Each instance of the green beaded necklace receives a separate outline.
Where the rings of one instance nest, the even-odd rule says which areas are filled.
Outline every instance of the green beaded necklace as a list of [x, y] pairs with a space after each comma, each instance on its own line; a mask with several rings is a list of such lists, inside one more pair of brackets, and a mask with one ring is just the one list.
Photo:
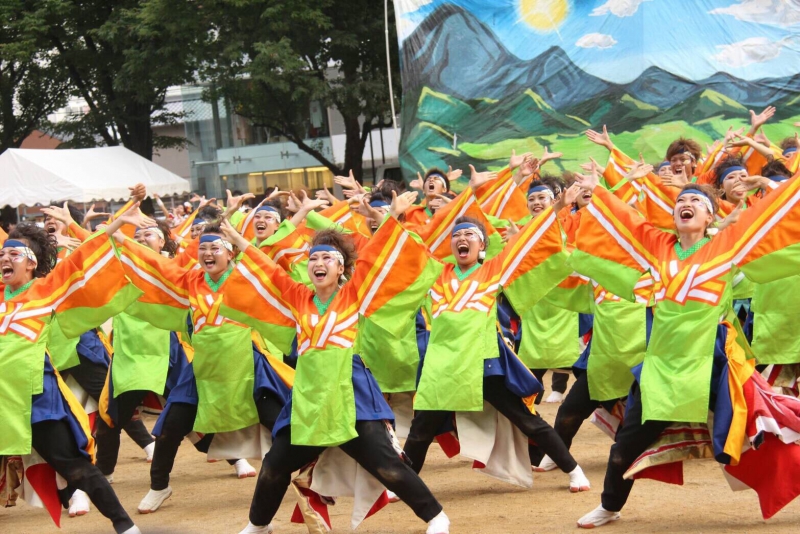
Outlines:
[[317, 309], [320, 316], [325, 315], [332, 301], [338, 292], [338, 291], [332, 294], [327, 301], [323, 303], [316, 294], [313, 297], [313, 302]]
[[204, 278], [206, 282], [213, 292], [218, 292], [223, 283], [227, 280], [233, 269], [233, 264], [229, 264], [228, 268], [223, 274], [218, 281], [214, 282], [211, 278], [208, 273], [204, 273]]
[[7, 285], [4, 289], [4, 299], [7, 301], [19, 295], [31, 287], [35, 279], [33, 279], [28, 282], [16, 290], [12, 290]]
[[710, 241], [710, 237], [704, 237], [690, 248], [685, 250], [681, 248], [679, 241], [674, 244], [674, 247], [676, 254], [681, 261], [685, 260], [693, 254], [703, 246]]

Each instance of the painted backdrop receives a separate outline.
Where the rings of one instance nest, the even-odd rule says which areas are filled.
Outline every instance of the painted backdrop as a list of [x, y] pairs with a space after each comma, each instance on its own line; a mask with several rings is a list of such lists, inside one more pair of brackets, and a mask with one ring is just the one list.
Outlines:
[[548, 163], [549, 171], [574, 170], [590, 156], [605, 158], [605, 150], [586, 141], [583, 131], [607, 126], [616, 145], [634, 157], [641, 152], [649, 163], [659, 163], [669, 142], [682, 134], [706, 145], [722, 137], [729, 126], [749, 126], [749, 108], [759, 112], [767, 105], [775, 105], [779, 111], [764, 131], [774, 143], [796, 131], [792, 124], [800, 119], [800, 0], [394, 0], [400, 45], [403, 88], [401, 163], [406, 179], [432, 166], [462, 168], [475, 161], [478, 167], [499, 168], [505, 165], [511, 149], [541, 154], [545, 147], [565, 153], [560, 161]]

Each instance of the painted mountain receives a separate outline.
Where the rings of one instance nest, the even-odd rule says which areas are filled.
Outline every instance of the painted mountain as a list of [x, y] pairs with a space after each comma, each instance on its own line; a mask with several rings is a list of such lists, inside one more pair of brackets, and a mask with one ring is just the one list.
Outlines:
[[443, 4], [428, 16], [401, 45], [404, 98], [402, 116], [401, 164], [407, 177], [434, 166], [462, 168], [477, 161], [487, 168], [502, 168], [506, 163], [511, 149], [541, 153], [545, 147], [563, 152], [565, 157], [551, 165], [573, 171], [590, 156], [605, 159], [607, 151], [588, 142], [582, 133], [588, 128], [600, 129], [605, 123], [616, 145], [633, 156], [642, 153], [649, 162], [660, 162], [667, 144], [679, 136], [692, 137], [702, 144], [721, 138], [729, 127], [749, 126], [748, 110], [773, 105], [778, 106], [778, 120], [765, 127], [766, 134], [774, 141], [795, 133], [791, 123], [800, 119], [800, 74], [791, 77], [746, 81], [721, 72], [701, 81], [691, 81], [652, 66], [629, 84], [614, 84], [587, 73], [573, 63], [560, 47], [552, 47], [532, 60], [521, 60], [506, 49], [492, 31], [469, 12], [451, 4]]

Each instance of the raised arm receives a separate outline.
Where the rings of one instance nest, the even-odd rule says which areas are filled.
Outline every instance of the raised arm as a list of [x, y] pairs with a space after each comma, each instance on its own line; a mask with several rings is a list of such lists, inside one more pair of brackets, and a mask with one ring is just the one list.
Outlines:
[[758, 283], [765, 283], [797, 274], [800, 270], [800, 199], [800, 180], [796, 177], [786, 181], [777, 189], [742, 212], [737, 221], [718, 234], [711, 243], [731, 252], [722, 257], [726, 261], [731, 261], [736, 265], [752, 280]]
[[398, 197], [393, 191], [393, 202], [388, 216], [364, 249], [360, 251], [352, 278], [344, 287], [353, 292], [357, 300], [360, 314], [370, 318], [373, 322], [396, 336], [416, 312], [434, 281], [441, 273], [443, 266], [429, 254], [427, 248], [420, 237], [403, 229], [397, 219], [413, 202], [417, 192], [407, 192]]
[[90, 329], [98, 326], [127, 307], [142, 294], [126, 278], [112, 241], [107, 233], [98, 231], [56, 265], [46, 277], [36, 282], [25, 294], [24, 310], [30, 317], [56, 315], [62, 330], [67, 337], [76, 337]]
[[659, 230], [631, 207], [599, 185], [595, 174], [587, 176], [577, 174], [576, 181], [580, 186], [593, 192], [592, 201], [584, 208], [577, 234], [576, 246], [569, 263], [577, 271], [596, 280], [613, 293], [627, 300], [634, 300], [633, 289], [642, 274], [649, 270], [656, 273], [659, 255], [674, 240], [674, 236]]

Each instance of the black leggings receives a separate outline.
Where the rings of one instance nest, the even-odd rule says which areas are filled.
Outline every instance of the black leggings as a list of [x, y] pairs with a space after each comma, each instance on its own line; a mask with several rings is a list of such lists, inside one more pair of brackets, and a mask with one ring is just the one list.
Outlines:
[[[393, 446], [384, 421], [357, 421], [355, 428], [359, 436], [339, 447], [402, 500], [426, 523], [442, 512], [442, 507], [419, 476], [403, 461]], [[291, 480], [291, 474], [311, 462], [324, 451], [324, 447], [292, 445], [290, 426], [279, 432], [274, 439], [271, 449], [265, 456], [258, 478], [248, 518], [253, 525], [262, 526], [269, 524], [275, 516]]]
[[[97, 434], [98, 447], [96, 464], [104, 475], [111, 475], [114, 471], [117, 463], [120, 445], [120, 435], [123, 428], [127, 431], [128, 427], [136, 423], [145, 428], [141, 420], [134, 422], [132, 418], [136, 409], [142, 402], [149, 392], [144, 390], [133, 390], [122, 393], [116, 397], [117, 415], [117, 423], [114, 428], [109, 427], [104, 421], [98, 425]], [[144, 447], [155, 441], [145, 427], [149, 440]]]
[[[98, 403], [105, 384], [108, 369], [104, 366], [93, 362], [79, 354], [80, 364], [61, 373], [65, 377], [72, 376], [85, 391]], [[120, 431], [112, 429], [98, 416], [96, 423], [97, 463], [104, 475], [109, 475], [113, 473], [116, 463], [120, 445]], [[120, 421], [124, 421], [122, 428], [142, 449], [155, 441], [141, 420], [130, 421], [138, 403], [130, 408], [130, 414], [123, 418], [122, 411], [126, 406], [120, 406]], [[134, 395], [141, 392], [128, 392]]]
[[[156, 438], [154, 455], [150, 470], [152, 490], [163, 490], [168, 487], [170, 474], [174, 464], [178, 449], [184, 437], [192, 431], [197, 413], [197, 405], [185, 403], [172, 403], [170, 407], [162, 426], [161, 435]], [[271, 431], [282, 408], [282, 404], [271, 394], [265, 394], [256, 403], [260, 423]], [[207, 434], [194, 446], [202, 452], [207, 452], [210, 445], [212, 434]], [[228, 460], [228, 464], [234, 464], [236, 460]]]
[[662, 421], [649, 421], [642, 423], [642, 409], [641, 394], [638, 385], [634, 384], [631, 391], [632, 399], [629, 399], [629, 407], [625, 414], [624, 422], [617, 431], [615, 442], [610, 451], [601, 499], [602, 507], [609, 511], [620, 511], [625, 504], [633, 486], [634, 480], [624, 480], [623, 476], [625, 472], [631, 465], [659, 436], [671, 423]]
[[44, 421], [32, 424], [32, 446], [47, 463], [52, 466], [59, 475], [66, 479], [68, 486], [59, 492], [62, 502], [66, 505], [73, 492], [78, 489], [84, 491], [100, 512], [112, 521], [115, 531], [121, 533], [135, 525], [123, 508], [110, 484], [97, 468], [79, 451], [73, 434], [67, 422], [60, 420], [58, 421]]
[[[617, 399], [603, 402], [592, 400], [590, 396], [587, 375], [586, 371], [576, 371], [576, 380], [558, 410], [554, 425], [554, 429], [569, 450], [575, 436], [583, 423], [601, 405], [610, 411], [616, 403]], [[532, 465], [539, 465], [545, 453], [535, 445], [530, 445], [529, 453]]]
[[[551, 384], [552, 391], [561, 393], [565, 393], [567, 389], [569, 378], [569, 373], [565, 372], [556, 372], [555, 369], [552, 373]], [[539, 382], [544, 385], [543, 379], [548, 369], [532, 369], [531, 371]], [[541, 394], [536, 397], [535, 404], [541, 404], [543, 395]], [[569, 369], [561, 369], [564, 370], [569, 371]]]
[[[512, 393], [505, 385], [504, 376], [491, 376], [483, 378], [483, 391], [484, 399], [528, 437], [536, 442], [541, 449], [552, 458], [559, 468], [568, 474], [578, 465], [567, 448], [551, 426], [538, 414], [532, 414], [521, 398]], [[417, 474], [421, 471], [430, 445], [442, 426], [453, 413], [448, 411], [426, 411], [420, 410], [415, 413], [404, 449], [412, 463], [412, 467]]]

